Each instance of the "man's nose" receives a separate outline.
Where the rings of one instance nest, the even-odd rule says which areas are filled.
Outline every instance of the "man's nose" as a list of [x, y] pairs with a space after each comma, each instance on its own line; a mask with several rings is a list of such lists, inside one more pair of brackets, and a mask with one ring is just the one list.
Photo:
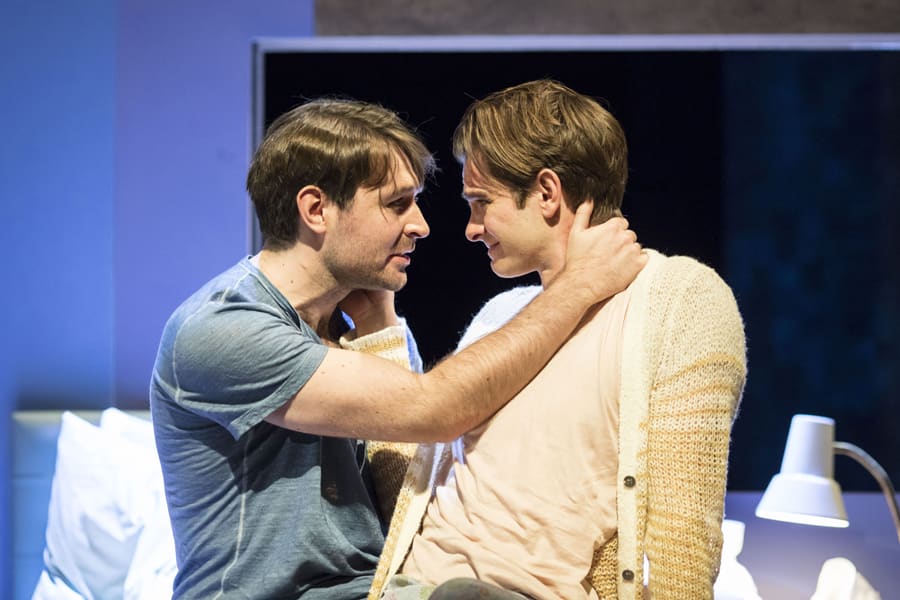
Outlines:
[[472, 242], [476, 242], [480, 240], [484, 232], [483, 224], [476, 220], [473, 215], [470, 215], [468, 222], [465, 229], [465, 235], [468, 240]]
[[429, 226], [418, 204], [414, 204], [411, 210], [411, 217], [404, 229], [404, 233], [410, 237], [419, 238], [424, 238], [428, 236], [430, 232]]

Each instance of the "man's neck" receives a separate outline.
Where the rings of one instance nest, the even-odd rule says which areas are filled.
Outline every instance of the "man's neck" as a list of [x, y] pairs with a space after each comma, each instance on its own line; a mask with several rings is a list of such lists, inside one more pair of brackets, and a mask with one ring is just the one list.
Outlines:
[[258, 268], [292, 305], [301, 319], [309, 325], [324, 339], [328, 338], [329, 323], [337, 304], [346, 294], [346, 290], [342, 290], [321, 263], [314, 252], [299, 244], [289, 249], [274, 251], [264, 249], [252, 259]]
[[570, 227], [556, 225], [552, 235], [548, 236], [548, 240], [544, 245], [543, 257], [541, 266], [538, 270], [538, 274], [540, 278], [542, 287], [545, 288], [557, 277], [565, 266], [568, 238]]

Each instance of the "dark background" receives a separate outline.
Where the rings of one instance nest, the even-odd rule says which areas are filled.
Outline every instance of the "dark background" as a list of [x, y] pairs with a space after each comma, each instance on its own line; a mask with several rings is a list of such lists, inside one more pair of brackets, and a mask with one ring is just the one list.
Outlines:
[[[329, 94], [376, 102], [396, 110], [421, 132], [442, 170], [419, 201], [431, 226], [431, 236], [418, 244], [407, 287], [398, 294], [398, 306], [413, 328], [427, 364], [451, 352], [468, 321], [486, 299], [509, 286], [538, 282], [534, 276], [504, 281], [493, 275], [481, 244], [469, 244], [462, 235], [469, 211], [460, 197], [460, 170], [450, 153], [450, 135], [471, 99], [529, 79], [549, 76], [598, 99], [621, 121], [629, 141], [630, 178], [623, 209], [644, 245], [669, 254], [689, 254], [714, 267], [733, 288], [746, 323], [750, 379], [735, 427], [728, 488], [763, 489], [779, 465], [790, 417], [799, 412], [835, 417], [838, 439], [859, 444], [883, 464], [895, 482], [900, 476], [900, 423], [896, 400], [900, 293], [897, 191], [900, 144], [900, 54], [876, 51], [672, 51], [623, 52], [593, 51], [575, 52], [275, 52], [264, 55], [262, 78], [265, 123], [306, 99]], [[846, 459], [836, 460], [836, 471], [844, 489], [878, 489], [869, 475]]]

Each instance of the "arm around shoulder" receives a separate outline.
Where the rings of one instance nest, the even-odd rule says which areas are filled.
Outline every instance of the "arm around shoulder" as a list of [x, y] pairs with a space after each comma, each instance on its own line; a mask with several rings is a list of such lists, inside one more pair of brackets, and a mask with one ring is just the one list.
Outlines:
[[266, 419], [279, 426], [317, 435], [411, 442], [432, 442], [449, 441], [480, 424], [514, 396], [545, 363], [568, 336], [591, 303], [589, 295], [578, 289], [564, 295], [560, 286], [555, 292], [547, 291], [541, 294], [508, 324], [455, 355], [445, 359], [427, 373], [419, 374], [376, 356], [330, 347], [318, 368], [293, 398]]
[[566, 340], [590, 306], [624, 289], [647, 261], [623, 219], [613, 219], [588, 231], [589, 209], [580, 206], [569, 238], [566, 265], [552, 283], [507, 324], [438, 364], [426, 374], [416, 375], [394, 364], [365, 354], [330, 348], [316, 370], [293, 398], [266, 419], [277, 425], [318, 435], [413, 442], [446, 442], [482, 423], [515, 395], [539, 371]]

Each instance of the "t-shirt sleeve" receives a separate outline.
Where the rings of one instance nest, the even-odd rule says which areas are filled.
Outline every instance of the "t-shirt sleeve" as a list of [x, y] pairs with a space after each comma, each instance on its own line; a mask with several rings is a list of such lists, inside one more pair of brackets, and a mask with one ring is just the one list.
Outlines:
[[207, 417], [226, 428], [236, 439], [294, 396], [310, 378], [324, 358], [328, 349], [310, 334], [301, 329], [276, 310], [260, 305], [236, 305], [210, 303], [187, 318], [177, 332], [172, 355], [172, 369], [176, 386], [175, 402], [193, 413]]

